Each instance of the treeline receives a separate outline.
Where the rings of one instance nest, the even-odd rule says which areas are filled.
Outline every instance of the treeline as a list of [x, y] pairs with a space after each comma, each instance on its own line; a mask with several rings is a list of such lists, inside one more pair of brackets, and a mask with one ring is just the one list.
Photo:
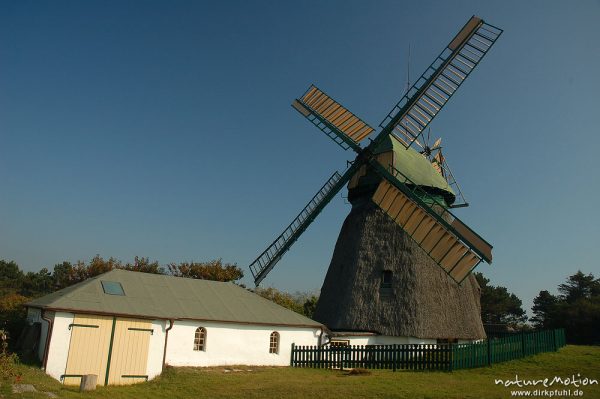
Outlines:
[[552, 295], [546, 290], [540, 291], [533, 302], [532, 311], [534, 315], [531, 320], [535, 328], [556, 328], [561, 327], [566, 329], [567, 341], [572, 343], [600, 345], [600, 279], [594, 277], [591, 273], [586, 275], [579, 270], [577, 273], [569, 277], [566, 282], [558, 286], [558, 295]]
[[[33, 299], [53, 292], [112, 270], [118, 269], [188, 278], [201, 279], [226, 282], [233, 282], [242, 286], [239, 282], [245, 274], [236, 264], [226, 263], [219, 259], [202, 262], [192, 262], [172, 263], [162, 266], [157, 262], [145, 257], [136, 257], [133, 262], [123, 262], [111, 257], [107, 259], [97, 255], [88, 262], [80, 261], [73, 263], [65, 261], [54, 266], [51, 271], [46, 267], [37, 272], [25, 272], [21, 270], [18, 264], [13, 261], [0, 260], [0, 329], [8, 332], [11, 337], [15, 337], [14, 342], [26, 322], [26, 317], [24, 304]], [[292, 294], [272, 288], [257, 288], [252, 291], [278, 304], [310, 318], [313, 316], [318, 294], [297, 292]]]
[[565, 328], [567, 342], [573, 344], [600, 345], [600, 280], [592, 274], [586, 274], [579, 271], [567, 278], [565, 283], [561, 284], [557, 287], [558, 295], [553, 295], [547, 290], [541, 290], [534, 300], [532, 310], [533, 316], [529, 321], [522, 306], [522, 301], [505, 287], [491, 285], [489, 280], [480, 273], [474, 273], [481, 288], [481, 314], [484, 325], [498, 325], [507, 327], [510, 331], [520, 331], [533, 328], [544, 329]]
[[21, 270], [18, 264], [13, 261], [0, 260], [0, 330], [6, 330], [13, 339], [13, 344], [26, 322], [26, 317], [24, 304], [32, 299], [45, 295], [114, 269], [121, 269], [140, 272], [171, 275], [180, 277], [237, 282], [244, 276], [243, 271], [235, 264], [225, 263], [220, 259], [203, 262], [192, 262], [172, 263], [163, 267], [157, 262], [144, 257], [136, 257], [133, 263], [125, 263], [113, 258], [104, 259], [101, 255], [97, 255], [88, 262], [80, 261], [73, 263], [65, 261], [54, 266], [51, 271], [46, 267], [37, 272], [25, 272]]
[[[190, 278], [233, 282], [242, 286], [239, 282], [244, 276], [243, 271], [235, 264], [225, 263], [220, 259], [203, 262], [192, 262], [172, 263], [162, 267], [158, 262], [142, 257], [136, 257], [133, 263], [125, 263], [113, 258], [105, 259], [97, 255], [88, 262], [79, 261], [73, 264], [67, 261], [54, 265], [52, 272], [45, 268], [37, 272], [23, 272], [15, 262], [0, 260], [0, 329], [6, 329], [13, 337], [18, 334], [25, 322], [25, 314], [23, 304], [32, 299], [53, 292], [114, 269], [120, 269]], [[557, 287], [559, 295], [553, 295], [547, 290], [541, 291], [535, 299], [532, 309], [533, 316], [529, 321], [519, 298], [505, 287], [492, 285], [481, 273], [474, 273], [481, 289], [481, 315], [484, 325], [494, 325], [503, 326], [509, 331], [517, 331], [535, 328], [545, 329], [556, 328], [565, 328], [568, 342], [576, 344], [600, 344], [600, 281], [591, 274], [587, 275], [579, 271]], [[310, 292], [298, 292], [291, 294], [271, 287], [253, 289], [252, 291], [280, 305], [310, 318], [314, 316], [318, 293]]]
[[8, 262], [0, 259], [0, 294], [10, 291], [15, 291], [24, 296], [35, 297], [56, 291], [87, 279], [115, 269], [121, 269], [140, 272], [159, 274], [169, 274], [174, 276], [221, 281], [238, 281], [244, 276], [243, 271], [234, 264], [224, 263], [219, 259], [203, 262], [185, 262], [177, 264], [173, 263], [169, 264], [165, 267], [161, 266], [156, 261], [152, 262], [148, 258], [136, 257], [133, 263], [124, 263], [114, 258], [105, 259], [98, 254], [88, 262], [80, 261], [73, 264], [66, 261], [55, 265], [52, 272], [43, 267], [39, 272], [30, 272], [24, 273], [14, 261]]

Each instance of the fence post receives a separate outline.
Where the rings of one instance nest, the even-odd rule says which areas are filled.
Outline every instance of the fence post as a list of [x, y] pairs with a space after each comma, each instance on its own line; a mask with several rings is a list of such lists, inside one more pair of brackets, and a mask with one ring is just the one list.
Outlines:
[[393, 346], [392, 351], [393, 349], [392, 358], [393, 365], [392, 367], [394, 372], [395, 372], [397, 367], [396, 364], [396, 349], [397, 345], [395, 344], [393, 344]]
[[552, 335], [554, 351], [557, 351], [558, 349], [556, 333], [556, 329], [553, 329], [552, 331]]
[[290, 366], [292, 367], [294, 366], [295, 348], [295, 343], [292, 343], [291, 345], [291, 349]]
[[492, 349], [491, 340], [488, 336], [487, 341], [487, 362], [488, 366], [491, 366], [492, 362]]

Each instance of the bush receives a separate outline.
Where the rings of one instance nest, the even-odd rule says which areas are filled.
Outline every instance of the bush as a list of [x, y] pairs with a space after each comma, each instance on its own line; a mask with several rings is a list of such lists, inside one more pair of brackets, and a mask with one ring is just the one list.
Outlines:
[[12, 346], [7, 349], [14, 350], [15, 338], [19, 336], [23, 329], [27, 324], [26, 313], [26, 309], [23, 305], [30, 299], [17, 293], [11, 293], [0, 297], [0, 330], [3, 330], [6, 335], [14, 338], [9, 342]]
[[18, 376], [16, 369], [19, 359], [17, 355], [13, 353], [9, 353], [8, 348], [8, 333], [4, 330], [0, 330], [0, 380], [6, 380], [14, 378]]

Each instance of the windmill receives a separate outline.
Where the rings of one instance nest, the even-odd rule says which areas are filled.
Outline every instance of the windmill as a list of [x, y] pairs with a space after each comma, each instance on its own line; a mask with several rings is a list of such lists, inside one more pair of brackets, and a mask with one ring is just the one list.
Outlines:
[[[397, 238], [414, 259], [403, 259], [401, 263], [436, 265], [436, 273], [440, 271], [447, 290], [461, 290], [463, 296], [473, 296], [474, 287], [459, 287], [467, 278], [479, 262], [492, 262], [492, 246], [451, 212], [457, 196], [451, 186], [455, 181], [442, 154], [439, 139], [431, 147], [425, 133], [428, 126], [501, 35], [502, 30], [487, 23], [478, 17], [473, 16], [392, 109], [380, 124], [381, 130], [366, 147], [359, 144], [376, 130], [314, 85], [291, 104], [295, 109], [342, 148], [354, 150], [358, 155], [343, 174], [336, 171], [325, 183], [287, 228], [251, 263], [250, 268], [257, 286], [336, 194], [347, 184], [353, 209], [344, 224], [321, 292], [316, 319], [331, 327], [355, 329], [374, 329], [369, 327], [356, 328], [358, 322], [329, 317], [334, 313], [339, 313], [340, 302], [365, 302], [370, 294], [366, 289], [357, 300], [354, 287], [357, 281], [377, 280], [382, 298], [406, 288], [394, 285], [393, 271], [383, 268], [383, 279], [369, 277], [371, 267], [357, 266], [365, 257], [374, 259], [375, 264], [380, 253], [387, 251], [393, 254], [392, 258], [404, 257], [397, 249], [391, 248], [379, 231], [389, 230], [390, 235]], [[376, 227], [373, 233], [386, 249], [368, 248], [360, 256], [356, 253], [336, 267], [336, 257], [345, 257], [337, 248], [351, 237], [362, 233], [348, 232], [347, 221], [359, 212], [372, 223], [375, 218], [382, 228]], [[358, 237], [355, 247], [360, 247], [368, 238]], [[337, 284], [342, 276], [348, 279], [347, 284]], [[342, 270], [349, 264], [353, 265], [350, 272]], [[452, 281], [457, 288], [448, 287], [447, 281]]]

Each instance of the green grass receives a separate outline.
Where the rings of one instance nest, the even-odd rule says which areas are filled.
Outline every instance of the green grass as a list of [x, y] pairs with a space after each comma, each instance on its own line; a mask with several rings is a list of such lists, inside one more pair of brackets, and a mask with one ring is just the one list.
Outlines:
[[[150, 382], [124, 387], [99, 387], [95, 392], [79, 393], [76, 387], [64, 387], [37, 368], [23, 365], [18, 366], [22, 376], [22, 383], [33, 384], [39, 391], [49, 391], [65, 398], [260, 398], [476, 398], [509, 398], [511, 389], [493, 383], [495, 378], [514, 379], [517, 373], [521, 379], [539, 379], [577, 375], [600, 380], [600, 347], [578, 346], [568, 346], [555, 353], [546, 353], [520, 360], [497, 364], [492, 367], [457, 371], [451, 373], [437, 372], [418, 372], [371, 370], [370, 374], [350, 375], [346, 372], [331, 370], [239, 366], [243, 371], [226, 373], [224, 367], [214, 368], [168, 368], [162, 376]], [[44, 393], [13, 394], [7, 382], [2, 382], [0, 389], [0, 398], [48, 398]], [[584, 392], [583, 398], [600, 398], [600, 385], [579, 388]], [[564, 389], [561, 385], [548, 389]]]

